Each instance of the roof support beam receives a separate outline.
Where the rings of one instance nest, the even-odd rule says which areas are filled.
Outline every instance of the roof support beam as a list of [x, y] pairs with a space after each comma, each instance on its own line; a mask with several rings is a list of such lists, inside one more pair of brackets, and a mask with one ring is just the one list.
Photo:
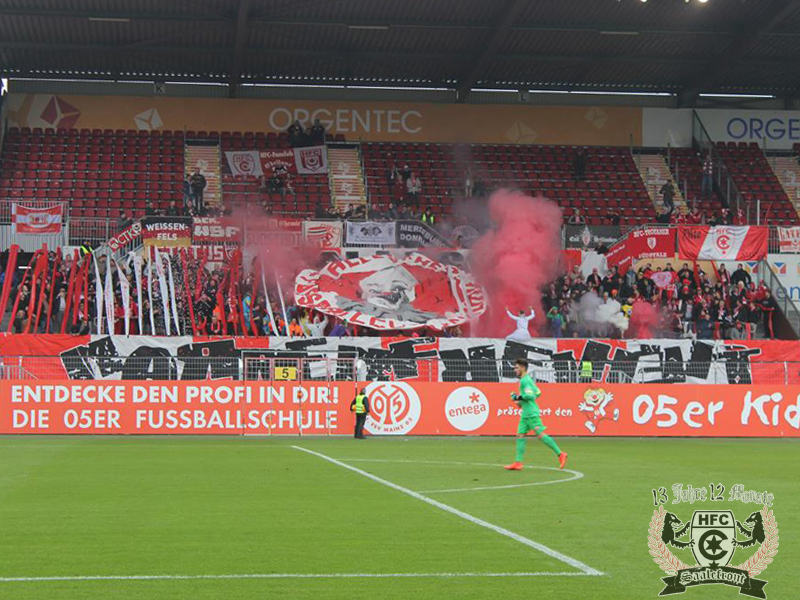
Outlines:
[[500, 47], [508, 31], [527, 4], [526, 0], [508, 0], [497, 22], [485, 42], [481, 53], [477, 56], [464, 76], [460, 80], [460, 84], [457, 94], [457, 102], [464, 102], [470, 94], [471, 89], [479, 79], [485, 69]]
[[239, 0], [239, 4], [237, 13], [235, 30], [233, 55], [230, 70], [228, 86], [228, 94], [230, 98], [236, 98], [237, 87], [240, 82], [245, 51], [247, 35], [248, 18], [250, 9], [250, 0]]
[[745, 24], [741, 32], [717, 56], [707, 67], [694, 75], [687, 83], [684, 90], [679, 97], [679, 106], [687, 106], [693, 104], [702, 90], [710, 88], [726, 73], [743, 59], [758, 43], [761, 37], [768, 34], [800, 8], [800, 0], [773, 0], [765, 7], [759, 22], [754, 24]]

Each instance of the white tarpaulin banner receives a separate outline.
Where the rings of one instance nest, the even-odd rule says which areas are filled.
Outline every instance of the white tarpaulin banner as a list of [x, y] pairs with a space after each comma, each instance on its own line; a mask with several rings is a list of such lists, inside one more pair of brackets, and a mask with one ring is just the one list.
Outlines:
[[229, 168], [233, 175], [250, 176], [260, 177], [263, 173], [258, 150], [252, 151], [226, 151], [225, 154]]
[[390, 245], [396, 244], [396, 222], [354, 222], [348, 221], [346, 224], [346, 241], [348, 245], [355, 244], [363, 244], [375, 246]]
[[395, 330], [427, 327], [438, 330], [463, 324], [487, 311], [485, 293], [467, 273], [456, 267], [444, 264], [418, 253], [413, 253], [401, 259], [390, 256], [379, 255], [342, 261], [332, 261], [319, 270], [306, 269], [296, 277], [294, 294], [296, 303], [355, 324], [378, 330]]

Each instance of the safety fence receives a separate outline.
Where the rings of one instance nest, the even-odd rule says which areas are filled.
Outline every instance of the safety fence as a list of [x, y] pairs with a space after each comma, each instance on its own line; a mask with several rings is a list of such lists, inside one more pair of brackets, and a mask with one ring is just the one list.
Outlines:
[[[502, 360], [489, 359], [411, 358], [407, 359], [330, 355], [296, 357], [290, 352], [256, 350], [239, 352], [231, 357], [176, 356], [154, 351], [146, 356], [89, 356], [77, 351], [69, 351], [60, 356], [21, 356], [0, 358], [0, 379], [77, 380], [227, 381], [330, 381], [347, 382], [396, 381], [419, 382], [511, 382], [516, 380], [513, 356]], [[768, 362], [750, 361], [745, 358], [708, 362], [641, 359], [637, 360], [530, 360], [529, 372], [535, 381], [545, 383], [629, 384], [760, 384], [779, 385], [800, 383], [800, 362]]]

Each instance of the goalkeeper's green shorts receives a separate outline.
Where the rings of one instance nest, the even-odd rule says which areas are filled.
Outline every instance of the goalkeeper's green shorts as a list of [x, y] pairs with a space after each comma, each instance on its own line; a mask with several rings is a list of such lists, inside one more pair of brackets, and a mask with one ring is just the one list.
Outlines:
[[544, 432], [546, 428], [543, 424], [539, 416], [533, 416], [529, 417], [521, 417], [518, 427], [517, 433], [520, 435], [524, 435], [531, 431], [535, 431], [537, 435], [538, 435]]

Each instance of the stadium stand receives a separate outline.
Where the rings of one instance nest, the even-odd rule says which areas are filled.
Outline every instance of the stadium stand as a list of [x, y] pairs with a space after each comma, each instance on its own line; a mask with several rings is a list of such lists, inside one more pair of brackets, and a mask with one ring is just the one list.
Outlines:
[[383, 210], [399, 198], [389, 186], [387, 174], [393, 169], [407, 166], [422, 178], [424, 205], [431, 206], [436, 215], [451, 214], [454, 201], [463, 196], [467, 176], [492, 188], [505, 185], [516, 186], [535, 195], [540, 194], [557, 201], [564, 209], [568, 218], [575, 208], [581, 208], [589, 223], [601, 224], [610, 212], [625, 212], [621, 223], [631, 226], [652, 222], [655, 216], [654, 208], [628, 149], [615, 147], [593, 147], [584, 149], [587, 155], [585, 178], [576, 178], [572, 166], [577, 148], [566, 146], [506, 145], [463, 145], [396, 143], [366, 143], [362, 147], [371, 202]]
[[755, 207], [756, 200], [761, 200], [761, 222], [765, 224], [796, 225], [800, 222], [796, 211], [757, 143], [733, 142], [717, 142], [717, 149], [732, 175], [737, 187], [745, 200]]
[[155, 208], [165, 210], [171, 200], [182, 202], [182, 181], [184, 132], [160, 131], [66, 129], [48, 130], [11, 127], [5, 137], [2, 156], [3, 169], [0, 178], [0, 198], [12, 200], [61, 200], [70, 202], [70, 216], [117, 219], [123, 209], [136, 218], [144, 215], [145, 205], [141, 198], [148, 198]]

